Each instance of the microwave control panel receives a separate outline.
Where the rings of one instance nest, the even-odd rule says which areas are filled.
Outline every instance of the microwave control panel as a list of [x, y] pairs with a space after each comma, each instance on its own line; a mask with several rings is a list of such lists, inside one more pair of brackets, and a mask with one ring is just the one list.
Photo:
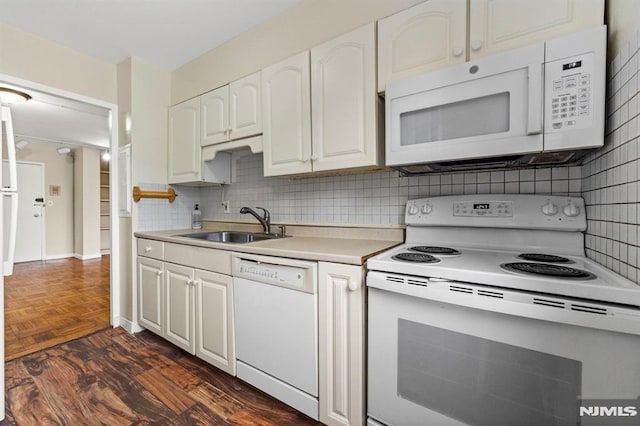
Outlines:
[[593, 52], [573, 57], [545, 63], [545, 84], [546, 88], [545, 111], [545, 132], [551, 132], [565, 131], [590, 127], [593, 121], [593, 107], [592, 84], [594, 72], [594, 65]]

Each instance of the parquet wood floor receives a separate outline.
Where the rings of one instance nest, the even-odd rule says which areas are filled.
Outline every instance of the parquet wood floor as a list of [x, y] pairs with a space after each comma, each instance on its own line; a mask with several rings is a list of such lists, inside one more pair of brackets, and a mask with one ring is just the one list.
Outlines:
[[109, 326], [110, 320], [109, 255], [99, 259], [83, 261], [73, 258], [41, 262], [31, 262], [15, 264], [13, 276], [5, 277], [5, 359], [9, 360], [86, 335]]
[[86, 337], [11, 361], [6, 364], [6, 412], [5, 425], [39, 425], [48, 424], [93, 425], [158, 424], [167, 425], [301, 425], [320, 425], [315, 421], [245, 383], [215, 368], [147, 331], [132, 336], [120, 328], [109, 328]]

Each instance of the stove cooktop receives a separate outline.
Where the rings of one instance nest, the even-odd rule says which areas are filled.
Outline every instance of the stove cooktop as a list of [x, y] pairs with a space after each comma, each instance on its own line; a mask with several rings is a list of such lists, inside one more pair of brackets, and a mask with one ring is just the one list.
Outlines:
[[367, 269], [372, 270], [421, 277], [472, 283], [581, 298], [614, 303], [640, 306], [640, 286], [624, 278], [584, 256], [562, 254], [474, 248], [466, 248], [459, 245], [455, 245], [456, 256], [436, 254], [430, 255], [440, 261], [428, 263], [405, 262], [395, 257], [402, 253], [410, 254], [412, 247], [431, 245], [410, 243], [402, 245], [373, 257], [367, 261]]

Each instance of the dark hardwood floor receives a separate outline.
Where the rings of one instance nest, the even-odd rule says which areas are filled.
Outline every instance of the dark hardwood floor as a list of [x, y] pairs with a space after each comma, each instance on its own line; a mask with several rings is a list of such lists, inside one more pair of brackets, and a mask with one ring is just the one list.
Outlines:
[[5, 359], [9, 360], [86, 335], [109, 326], [110, 320], [109, 256], [103, 256], [99, 259], [83, 261], [73, 258], [40, 262], [28, 262], [14, 265], [14, 274], [5, 278]]
[[110, 328], [79, 339], [11, 361], [6, 364], [6, 417], [3, 425], [47, 425], [51, 424], [90, 425], [161, 424], [166, 425], [319, 425], [315, 421], [245, 383], [213, 367], [147, 331], [134, 335], [129, 334], [121, 328]]

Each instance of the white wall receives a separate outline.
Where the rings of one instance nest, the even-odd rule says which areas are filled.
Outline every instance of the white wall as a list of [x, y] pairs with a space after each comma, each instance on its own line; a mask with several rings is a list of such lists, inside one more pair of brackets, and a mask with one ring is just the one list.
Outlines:
[[[137, 58], [130, 58], [117, 66], [118, 84], [118, 103], [120, 114], [121, 146], [131, 142], [131, 156], [132, 184], [147, 189], [147, 184], [167, 185], [167, 154], [168, 108], [170, 100], [170, 75], [168, 71], [146, 63]], [[120, 218], [120, 257], [121, 269], [120, 280], [121, 296], [120, 300], [121, 316], [131, 321], [136, 317], [135, 309], [136, 299], [134, 290], [136, 283], [136, 272], [132, 262], [135, 251], [135, 241], [131, 234], [137, 230], [138, 203], [133, 203], [131, 217]], [[131, 119], [130, 131], [127, 132], [127, 118]], [[150, 200], [142, 200], [141, 203], [148, 203]]]
[[608, 28], [608, 58], [610, 62], [617, 56], [624, 47], [627, 42], [633, 38], [638, 30], [640, 17], [640, 1], [634, 0], [606, 0], [606, 17]]
[[98, 59], [86, 55], [26, 32], [4, 25], [0, 23], [0, 73], [12, 76], [90, 97], [116, 103], [116, 66]]
[[[73, 180], [74, 172], [74, 162], [71, 156], [58, 154], [56, 150], [57, 146], [35, 142], [30, 142], [25, 149], [17, 151], [17, 160], [22, 161], [40, 162], [45, 164], [45, 188], [44, 193], [45, 201], [54, 203], [45, 207], [46, 249], [47, 259], [66, 257], [74, 255], [74, 184]], [[55, 185], [60, 187], [60, 196], [50, 196], [49, 191], [49, 185]]]
[[97, 258], [101, 256], [100, 241], [100, 150], [89, 148], [79, 148], [74, 151], [75, 165], [74, 183], [75, 193], [75, 204], [74, 208], [75, 228], [74, 242], [75, 256], [81, 259]]
[[261, 24], [245, 32], [174, 71], [172, 75], [171, 102], [175, 104], [221, 86], [265, 67], [358, 27], [372, 22], [418, 3], [423, 0], [303, 0], [288, 10]]

